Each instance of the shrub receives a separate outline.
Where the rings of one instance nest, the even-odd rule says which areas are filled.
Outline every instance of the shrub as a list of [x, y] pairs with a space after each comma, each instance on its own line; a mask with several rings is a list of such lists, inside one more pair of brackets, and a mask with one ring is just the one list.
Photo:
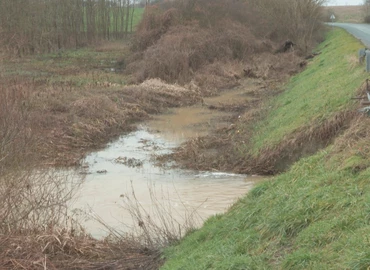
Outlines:
[[[159, 78], [169, 82], [188, 83], [193, 77], [195, 72], [204, 66], [220, 60], [245, 60], [253, 54], [270, 49], [262, 43], [258, 41], [248, 28], [237, 22], [225, 21], [216, 26], [211, 29], [200, 28], [198, 24], [190, 25], [178, 25], [173, 27], [152, 46], [145, 50], [142, 57], [142, 62], [136, 67], [136, 74], [139, 81], [143, 81], [147, 78]], [[129, 69], [135, 70], [134, 66], [129, 64]]]
[[183, 1], [172, 1], [148, 7], [142, 21], [134, 38], [132, 49], [136, 54], [129, 62], [126, 72], [135, 74], [136, 82], [141, 82], [148, 78], [159, 78], [168, 82], [186, 84], [194, 78], [196, 72], [206, 66], [216, 62], [241, 61], [251, 63], [252, 55], [274, 50], [274, 42], [281, 42], [290, 39], [297, 44], [300, 51], [305, 53], [313, 43], [321, 27], [319, 20], [321, 17], [320, 0], [307, 0], [299, 2], [291, 0], [279, 0], [272, 4], [268, 1], [257, 1], [251, 0], [242, 2], [231, 0], [185, 0]]

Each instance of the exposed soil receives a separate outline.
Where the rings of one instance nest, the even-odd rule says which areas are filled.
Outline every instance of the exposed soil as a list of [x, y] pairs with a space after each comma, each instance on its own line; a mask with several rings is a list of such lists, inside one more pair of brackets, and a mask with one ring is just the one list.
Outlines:
[[231, 171], [237, 173], [249, 174], [270, 175], [285, 171], [296, 161], [303, 157], [310, 155], [327, 146], [341, 133], [348, 128], [352, 120], [358, 116], [358, 113], [350, 111], [343, 111], [324, 123], [308, 126], [296, 131], [280, 143], [272, 147], [266, 147], [259, 151], [256, 155], [248, 154], [245, 148], [248, 144], [251, 134], [247, 127], [251, 129], [256, 120], [260, 119], [264, 113], [264, 109], [259, 101], [250, 103], [247, 111], [234, 118], [234, 123], [227, 128], [219, 129], [213, 134], [206, 136], [193, 139], [185, 143], [172, 154], [160, 157], [162, 161], [170, 160], [174, 160], [183, 167], [198, 170], [212, 170]]

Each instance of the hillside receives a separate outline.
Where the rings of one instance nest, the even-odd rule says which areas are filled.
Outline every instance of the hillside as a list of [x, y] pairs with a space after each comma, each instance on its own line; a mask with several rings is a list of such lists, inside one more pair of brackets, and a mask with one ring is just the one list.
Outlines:
[[165, 253], [167, 261], [162, 269], [366, 269], [370, 264], [370, 257], [367, 240], [364, 236], [370, 233], [369, 219], [370, 177], [369, 160], [370, 148], [367, 142], [370, 120], [356, 111], [360, 104], [350, 98], [359, 94], [364, 94], [364, 81], [368, 76], [357, 63], [354, 57], [360, 44], [341, 29], [329, 32], [326, 41], [316, 49], [322, 53], [311, 61], [305, 71], [293, 77], [286, 86], [284, 92], [272, 100], [265, 108], [270, 108], [259, 121], [254, 130], [252, 140], [244, 147], [258, 153], [263, 145], [283, 145], [286, 138], [303, 130], [307, 131], [307, 127], [318, 127], [317, 131], [298, 143], [310, 147], [322, 137], [325, 142], [314, 155], [303, 157], [285, 172], [272, 178], [257, 186], [248, 194], [240, 200], [224, 215], [218, 215], [208, 220], [203, 227], [187, 236], [177, 245], [167, 249]]

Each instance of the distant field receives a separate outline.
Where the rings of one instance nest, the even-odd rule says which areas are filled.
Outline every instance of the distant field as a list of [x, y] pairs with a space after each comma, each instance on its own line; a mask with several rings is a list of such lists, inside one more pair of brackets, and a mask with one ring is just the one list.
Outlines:
[[334, 13], [337, 22], [359, 23], [360, 23], [364, 22], [363, 21], [364, 14], [362, 5], [358, 6], [332, 6], [324, 7], [325, 9], [325, 15], [326, 13], [330, 14]]

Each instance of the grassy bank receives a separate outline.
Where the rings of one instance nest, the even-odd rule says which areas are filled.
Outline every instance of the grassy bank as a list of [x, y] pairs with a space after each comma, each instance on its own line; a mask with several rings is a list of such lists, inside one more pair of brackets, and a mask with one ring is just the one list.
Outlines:
[[340, 111], [349, 110], [353, 110], [357, 103], [350, 101], [356, 90], [366, 78], [363, 67], [358, 66], [357, 51], [360, 46], [358, 41], [349, 36], [345, 31], [339, 31], [330, 32], [326, 41], [321, 44], [316, 50], [322, 54], [310, 63], [307, 69], [291, 79], [284, 92], [271, 102], [268, 106], [272, 106], [265, 119], [254, 126], [252, 144], [255, 152], [279, 143], [285, 138], [296, 131], [319, 125], [331, 118]]
[[355, 113], [358, 106], [350, 97], [357, 94], [367, 76], [361, 67], [356, 64], [355, 56], [360, 44], [342, 30], [331, 31], [326, 40], [318, 49], [322, 53], [310, 63], [304, 72], [292, 78], [287, 87], [286, 91], [268, 104], [270, 109], [265, 118], [256, 125], [249, 145], [256, 153], [265, 145], [274, 145], [279, 144], [296, 131], [303, 130], [309, 125], [316, 126], [322, 124], [345, 111], [353, 113], [345, 127], [337, 130], [329, 145], [312, 156], [300, 159], [288, 171], [257, 186], [247, 195], [236, 203], [226, 214], [210, 218], [201, 229], [194, 232], [181, 241], [178, 245], [167, 249], [165, 253], [167, 261], [162, 269], [366, 269], [370, 264], [370, 256], [367, 236], [370, 231], [370, 222], [369, 207], [370, 195], [369, 178], [370, 174], [369, 163], [370, 151], [367, 140], [370, 131], [368, 118]]

